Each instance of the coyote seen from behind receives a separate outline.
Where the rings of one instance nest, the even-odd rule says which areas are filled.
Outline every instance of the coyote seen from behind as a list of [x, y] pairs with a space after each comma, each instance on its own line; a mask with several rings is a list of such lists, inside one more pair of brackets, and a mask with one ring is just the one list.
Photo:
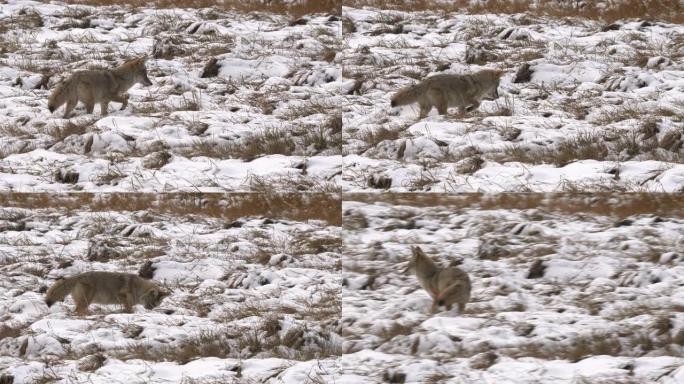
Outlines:
[[76, 313], [80, 315], [88, 314], [88, 308], [91, 303], [106, 304], [122, 304], [126, 312], [132, 312], [133, 306], [137, 304], [143, 304], [146, 309], [154, 309], [170, 293], [160, 287], [157, 283], [142, 278], [134, 274], [114, 272], [93, 271], [83, 273], [56, 281], [47, 291], [45, 300], [48, 307], [58, 301], [63, 301], [69, 293], [76, 303]]
[[53, 112], [62, 105], [66, 103], [64, 118], [68, 118], [78, 101], [82, 101], [85, 105], [88, 114], [93, 112], [95, 103], [99, 103], [101, 108], [101, 115], [107, 115], [108, 103], [113, 101], [122, 103], [121, 110], [125, 109], [128, 103], [128, 96], [127, 92], [134, 84], [139, 83], [148, 86], [153, 84], [148, 77], [145, 65], [146, 57], [134, 58], [113, 69], [86, 70], [74, 72], [70, 77], [58, 84], [48, 99], [48, 109]]
[[429, 77], [417, 84], [400, 89], [391, 97], [391, 107], [406, 105], [418, 102], [420, 109], [420, 118], [425, 118], [432, 108], [436, 107], [440, 115], [446, 115], [448, 107], [457, 106], [460, 114], [477, 109], [482, 100], [494, 100], [498, 98], [498, 86], [503, 72], [498, 70], [484, 70], [469, 74], [440, 74]]
[[471, 286], [470, 279], [465, 271], [455, 267], [441, 268], [428, 256], [424, 253], [420, 247], [412, 247], [413, 256], [409, 263], [407, 270], [415, 274], [421, 286], [429, 293], [433, 300], [431, 309], [431, 313], [435, 313], [440, 306], [445, 306], [448, 311], [451, 310], [453, 304], [458, 304], [460, 315], [464, 312], [466, 303], [470, 300]]

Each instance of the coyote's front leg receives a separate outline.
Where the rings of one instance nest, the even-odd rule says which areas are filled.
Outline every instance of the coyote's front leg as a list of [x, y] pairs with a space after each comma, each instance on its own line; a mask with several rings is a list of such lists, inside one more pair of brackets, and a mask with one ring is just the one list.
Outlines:
[[111, 100], [113, 101], [122, 103], [120, 110], [124, 110], [127, 107], [128, 103], [129, 95], [126, 93], [121, 95], [117, 95]]

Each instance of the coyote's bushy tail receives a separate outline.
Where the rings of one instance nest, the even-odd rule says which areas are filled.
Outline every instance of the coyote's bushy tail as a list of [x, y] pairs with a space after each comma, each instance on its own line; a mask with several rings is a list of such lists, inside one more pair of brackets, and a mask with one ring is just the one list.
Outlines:
[[48, 108], [50, 112], [53, 112], [67, 101], [66, 99], [67, 97], [65, 90], [66, 80], [58, 84], [55, 88], [51, 94], [48, 99]]
[[66, 278], [57, 281], [47, 290], [46, 295], [45, 301], [48, 307], [49, 307], [58, 301], [63, 301], [66, 296], [70, 294], [76, 283], [76, 278]]
[[391, 105], [392, 107], [411, 104], [417, 102], [423, 91], [420, 83], [415, 85], [409, 86], [401, 89], [394, 94], [391, 99]]

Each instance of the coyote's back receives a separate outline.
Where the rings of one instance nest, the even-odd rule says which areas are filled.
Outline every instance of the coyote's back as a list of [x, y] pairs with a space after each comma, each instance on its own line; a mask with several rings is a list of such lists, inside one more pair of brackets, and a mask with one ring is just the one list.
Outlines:
[[47, 305], [50, 306], [58, 301], [62, 301], [70, 294], [76, 303], [76, 312], [80, 314], [86, 314], [91, 303], [108, 304], [122, 304], [127, 312], [131, 312], [134, 304], [143, 304], [148, 310], [156, 307], [169, 293], [161, 288], [157, 283], [142, 278], [134, 274], [126, 273], [97, 271], [83, 273], [56, 281], [47, 291], [45, 299]]
[[101, 108], [101, 115], [106, 115], [109, 102], [113, 101], [122, 103], [122, 110], [127, 106], [128, 100], [127, 90], [137, 83], [152, 85], [147, 75], [145, 64], [146, 57], [130, 60], [113, 69], [89, 70], [77, 71], [56, 86], [48, 99], [48, 109], [53, 112], [62, 105], [66, 104], [64, 118], [68, 118], [79, 101], [84, 102], [88, 114], [93, 112], [95, 104], [99, 103]]
[[482, 100], [493, 100], [498, 98], [498, 88], [502, 72], [497, 70], [484, 70], [471, 74], [440, 74], [432, 76], [419, 83], [399, 90], [391, 98], [391, 107], [419, 103], [421, 118], [425, 117], [433, 107], [437, 107], [439, 114], [446, 115], [448, 107], [454, 106], [458, 107], [461, 114], [478, 108]]

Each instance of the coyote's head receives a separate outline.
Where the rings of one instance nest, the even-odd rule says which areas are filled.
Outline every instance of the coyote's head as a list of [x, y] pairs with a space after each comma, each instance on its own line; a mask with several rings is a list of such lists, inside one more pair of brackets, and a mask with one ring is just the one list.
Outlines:
[[413, 246], [411, 249], [413, 254], [411, 258], [408, 262], [408, 264], [405, 271], [409, 273], [415, 273], [417, 267], [419, 263], [428, 258], [424, 253], [421, 248], [417, 246]]
[[126, 68], [126, 73], [130, 76], [132, 76], [134, 83], [140, 83], [146, 86], [153, 85], [147, 75], [147, 70], [145, 64], [147, 57], [142, 55], [142, 57], [126, 61], [126, 62], [120, 66]]
[[164, 298], [168, 296], [171, 293], [159, 287], [155, 287], [148, 290], [142, 297], [142, 303], [146, 309], [150, 310], [158, 306]]

